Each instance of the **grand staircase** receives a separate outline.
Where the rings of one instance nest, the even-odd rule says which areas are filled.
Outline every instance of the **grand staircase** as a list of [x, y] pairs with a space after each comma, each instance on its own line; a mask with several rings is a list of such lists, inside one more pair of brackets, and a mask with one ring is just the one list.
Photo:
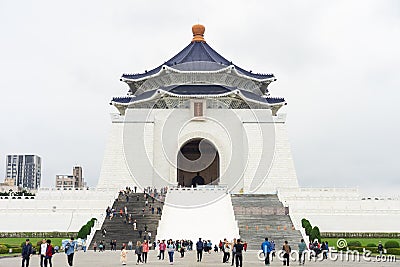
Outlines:
[[[151, 232], [151, 242], [153, 242], [157, 233], [157, 229], [161, 214], [157, 214], [157, 207], [163, 208], [163, 203], [156, 200], [154, 200], [154, 204], [150, 195], [148, 198], [148, 205], [146, 208], [145, 203], [146, 199], [143, 193], [130, 193], [128, 203], [126, 200], [126, 195], [120, 194], [114, 202], [113, 207], [117, 213], [111, 220], [106, 218], [101, 228], [102, 229], [106, 228], [106, 234], [104, 238], [101, 230], [96, 231], [91, 243], [89, 249], [93, 250], [93, 245], [96, 240], [97, 244], [102, 240], [106, 246], [106, 249], [110, 249], [110, 240], [117, 240], [117, 249], [119, 249], [123, 243], [127, 244], [131, 240], [134, 246], [138, 240], [143, 241], [145, 233], [145, 226], [147, 226], [147, 232]], [[127, 208], [128, 214], [132, 214], [132, 221], [136, 220], [137, 226], [137, 230], [133, 231], [133, 225], [125, 221], [125, 216], [120, 217], [119, 213], [120, 209], [124, 210], [125, 205]], [[149, 208], [150, 204], [155, 207], [154, 215]], [[142, 230], [142, 238], [139, 237], [139, 230]], [[145, 212], [143, 217], [143, 208], [145, 208]]]
[[276, 250], [280, 249], [286, 239], [294, 250], [302, 237], [300, 231], [294, 229], [292, 222], [288, 214], [289, 210], [283, 206], [283, 205], [275, 194], [238, 194], [231, 196], [236, 220], [238, 222], [241, 239], [248, 243], [248, 248], [258, 250], [266, 237], [268, 237], [270, 241], [274, 241], [276, 245]]

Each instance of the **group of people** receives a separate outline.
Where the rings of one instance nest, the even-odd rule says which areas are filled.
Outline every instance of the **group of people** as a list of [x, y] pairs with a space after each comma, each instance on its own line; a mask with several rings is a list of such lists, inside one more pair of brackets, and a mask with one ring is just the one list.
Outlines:
[[[48, 267], [46, 266], [53, 267], [52, 260], [53, 256], [57, 250], [52, 244], [50, 239], [43, 239], [41, 243], [39, 248], [40, 258], [40, 267]], [[22, 267], [29, 267], [31, 257], [36, 253], [31, 243], [28, 237], [22, 247], [21, 258], [22, 256]], [[74, 254], [77, 244], [72, 236], [71, 239], [65, 244], [64, 251], [67, 256], [67, 261], [69, 266], [73, 266], [73, 258]]]
[[[43, 266], [47, 267], [48, 266], [52, 267], [52, 258], [55, 253], [54, 247], [52, 246], [51, 241], [50, 239], [43, 239], [41, 244], [40, 247], [40, 266], [43, 267]], [[31, 256], [34, 254], [34, 250], [32, 244], [30, 243], [30, 239], [26, 239], [25, 243], [23, 245], [21, 254], [22, 258], [22, 267], [28, 267], [29, 265]]]

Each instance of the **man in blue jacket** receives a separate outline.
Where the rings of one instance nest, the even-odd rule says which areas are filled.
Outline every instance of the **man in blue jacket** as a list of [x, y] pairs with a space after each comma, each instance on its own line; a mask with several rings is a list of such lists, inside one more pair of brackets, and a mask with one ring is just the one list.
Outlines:
[[265, 240], [261, 245], [261, 249], [262, 249], [265, 256], [265, 265], [270, 265], [270, 254], [272, 250], [271, 244], [268, 240], [268, 238], [265, 238]]
[[[23, 245], [22, 250], [22, 267], [29, 267], [29, 264], [30, 258], [33, 253], [33, 249], [29, 239], [26, 239], [26, 243]], [[26, 266], [25, 264], [26, 261]]]
[[73, 260], [76, 244], [77, 246], [77, 242], [73, 240], [75, 239], [72, 236], [70, 240], [70, 241], [67, 242], [65, 246], [65, 252], [67, 255], [67, 259], [69, 266], [73, 266]]

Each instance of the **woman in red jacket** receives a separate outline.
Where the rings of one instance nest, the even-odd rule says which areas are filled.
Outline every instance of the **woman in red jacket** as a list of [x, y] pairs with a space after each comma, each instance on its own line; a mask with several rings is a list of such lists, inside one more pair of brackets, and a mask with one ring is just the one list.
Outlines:
[[52, 257], [54, 253], [54, 249], [52, 245], [51, 244], [51, 240], [48, 239], [46, 242], [47, 242], [46, 255], [45, 253], [44, 266], [47, 267], [48, 265], [49, 262], [49, 266], [52, 267]]
[[148, 240], [144, 240], [144, 242], [142, 246], [142, 261], [145, 263], [147, 263], [147, 255], [149, 251], [149, 245], [147, 241]]

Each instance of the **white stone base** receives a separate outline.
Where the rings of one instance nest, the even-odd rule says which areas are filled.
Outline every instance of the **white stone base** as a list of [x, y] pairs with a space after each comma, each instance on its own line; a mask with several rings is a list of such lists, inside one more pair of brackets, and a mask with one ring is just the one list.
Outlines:
[[166, 197], [162, 215], [157, 232], [156, 240], [166, 240], [171, 239], [175, 240], [186, 239], [196, 242], [200, 238], [212, 241], [213, 244], [218, 244], [219, 240], [226, 238], [229, 240], [239, 237], [239, 230], [235, 218], [230, 195], [226, 191], [226, 189], [195, 189], [186, 188], [182, 189], [175, 189], [169, 190]]

